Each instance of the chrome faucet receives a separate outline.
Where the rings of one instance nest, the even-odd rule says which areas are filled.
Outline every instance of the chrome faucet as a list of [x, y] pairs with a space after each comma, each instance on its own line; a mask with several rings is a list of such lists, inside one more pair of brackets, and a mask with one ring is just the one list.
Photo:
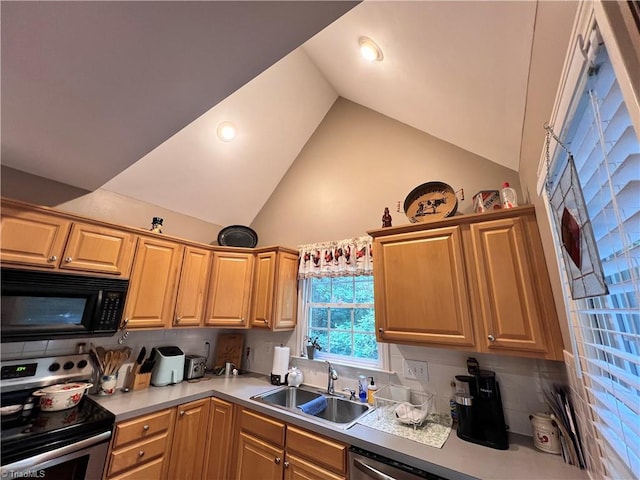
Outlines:
[[328, 366], [328, 378], [327, 393], [329, 394], [333, 394], [335, 393], [334, 386], [334, 381], [338, 379], [338, 375], [336, 371], [332, 365], [327, 359], [326, 362]]

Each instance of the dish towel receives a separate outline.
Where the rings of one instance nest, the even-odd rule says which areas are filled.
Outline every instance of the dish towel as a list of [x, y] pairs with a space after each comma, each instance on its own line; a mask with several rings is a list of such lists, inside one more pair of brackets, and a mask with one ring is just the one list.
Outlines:
[[427, 410], [422, 410], [407, 402], [405, 402], [400, 404], [396, 407], [394, 412], [396, 416], [402, 423], [413, 424], [422, 424], [426, 418], [428, 413]]
[[315, 415], [325, 410], [327, 406], [327, 402], [326, 397], [322, 395], [310, 401], [300, 405], [298, 407], [301, 411], [310, 415]]

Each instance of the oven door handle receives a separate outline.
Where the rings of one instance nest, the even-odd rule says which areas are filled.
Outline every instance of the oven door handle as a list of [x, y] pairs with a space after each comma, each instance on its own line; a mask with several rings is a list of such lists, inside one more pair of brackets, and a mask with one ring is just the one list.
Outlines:
[[60, 448], [55, 450], [46, 452], [26, 459], [2, 466], [0, 470], [4, 477], [4, 472], [19, 471], [28, 469], [42, 464], [48, 461], [76, 452], [107, 440], [111, 437], [111, 431], [107, 431], [100, 434]]
[[376, 480], [395, 480], [394, 478], [376, 469], [357, 458], [354, 458], [353, 461], [356, 468]]

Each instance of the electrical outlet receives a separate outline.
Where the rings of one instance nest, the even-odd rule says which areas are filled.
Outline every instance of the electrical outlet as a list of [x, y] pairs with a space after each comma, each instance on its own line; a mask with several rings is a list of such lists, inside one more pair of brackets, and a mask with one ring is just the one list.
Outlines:
[[422, 382], [428, 382], [428, 366], [427, 362], [414, 360], [404, 360], [405, 367], [404, 372], [404, 378], [418, 380]]

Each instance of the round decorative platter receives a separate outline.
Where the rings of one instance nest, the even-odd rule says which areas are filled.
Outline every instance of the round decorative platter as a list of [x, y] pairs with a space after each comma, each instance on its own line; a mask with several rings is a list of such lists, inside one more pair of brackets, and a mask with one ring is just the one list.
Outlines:
[[232, 225], [224, 228], [219, 232], [217, 239], [219, 245], [224, 246], [243, 247], [252, 248], [256, 246], [258, 241], [258, 237], [255, 231], [247, 226], [237, 225]]
[[455, 214], [457, 209], [457, 197], [452, 187], [445, 183], [436, 181], [424, 183], [413, 189], [407, 196], [404, 202], [404, 212], [412, 223], [425, 222], [451, 216]]

